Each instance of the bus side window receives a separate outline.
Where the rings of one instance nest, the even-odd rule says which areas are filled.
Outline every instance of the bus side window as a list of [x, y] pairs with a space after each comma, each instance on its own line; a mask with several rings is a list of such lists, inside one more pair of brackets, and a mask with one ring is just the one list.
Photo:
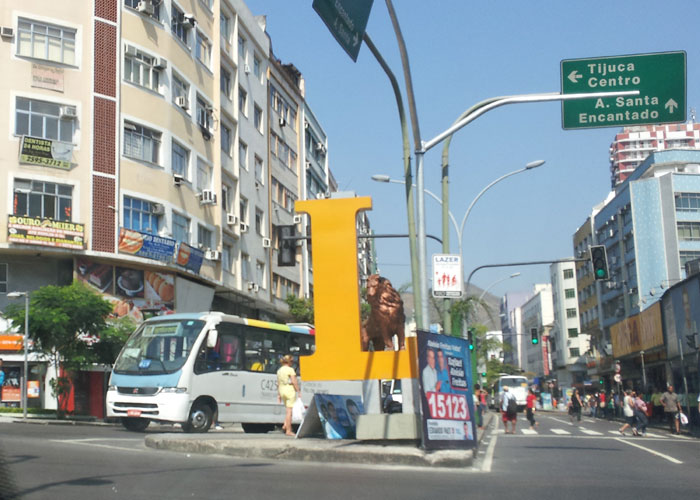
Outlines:
[[220, 362], [222, 370], [237, 370], [242, 368], [242, 334], [239, 325], [228, 323], [220, 323], [217, 327], [219, 334], [219, 345], [217, 346], [219, 350]]
[[252, 328], [246, 328], [245, 333], [245, 369], [249, 371], [261, 372], [265, 371], [265, 360], [263, 354], [263, 346], [264, 336], [263, 332], [257, 330]]
[[291, 333], [288, 338], [288, 351], [293, 357], [295, 366], [299, 367], [299, 356], [304, 356], [313, 354], [315, 351], [315, 340], [313, 336], [309, 335]]

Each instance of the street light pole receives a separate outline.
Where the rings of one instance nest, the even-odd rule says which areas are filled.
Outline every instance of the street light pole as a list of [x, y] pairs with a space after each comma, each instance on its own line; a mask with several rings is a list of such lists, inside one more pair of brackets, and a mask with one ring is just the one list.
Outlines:
[[516, 272], [506, 277], [496, 280], [483, 290], [478, 299], [478, 301], [481, 301], [487, 292], [491, 289], [496, 285], [506, 280], [520, 276], [521, 272]]
[[23, 379], [21, 385], [21, 402], [23, 410], [23, 419], [27, 420], [27, 409], [28, 397], [27, 393], [28, 379], [28, 343], [29, 331], [28, 327], [29, 321], [29, 292], [11, 292], [7, 294], [7, 298], [18, 298], [24, 296], [25, 300], [25, 316], [24, 337], [23, 341], [24, 351]]

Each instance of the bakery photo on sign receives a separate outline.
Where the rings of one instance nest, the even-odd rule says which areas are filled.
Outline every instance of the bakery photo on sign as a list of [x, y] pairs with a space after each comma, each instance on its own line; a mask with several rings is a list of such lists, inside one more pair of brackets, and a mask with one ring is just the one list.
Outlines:
[[174, 310], [175, 287], [173, 274], [119, 266], [114, 266], [79, 257], [76, 261], [75, 272], [76, 278], [101, 294], [113, 304], [115, 317], [129, 317], [135, 321], [140, 322], [153, 316], [171, 314]]

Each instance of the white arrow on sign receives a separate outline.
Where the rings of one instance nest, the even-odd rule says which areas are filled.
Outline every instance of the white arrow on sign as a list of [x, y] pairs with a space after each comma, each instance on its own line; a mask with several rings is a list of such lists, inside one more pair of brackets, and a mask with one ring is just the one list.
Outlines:
[[359, 42], [359, 40], [358, 33], [354, 33], [353, 42], [353, 48], [355, 45], [356, 47]]
[[678, 107], [678, 103], [676, 103], [676, 101], [671, 98], [671, 99], [668, 100], [664, 107], [667, 108], [670, 113], [672, 113], [674, 112], [674, 108], [676, 108]]
[[577, 70], [574, 70], [569, 74], [567, 78], [573, 83], [578, 83], [576, 82], [584, 76], [579, 74], [578, 74]]

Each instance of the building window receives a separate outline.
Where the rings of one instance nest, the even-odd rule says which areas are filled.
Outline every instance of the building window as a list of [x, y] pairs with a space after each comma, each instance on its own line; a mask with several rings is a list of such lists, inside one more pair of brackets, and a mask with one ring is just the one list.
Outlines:
[[578, 357], [580, 356], [580, 352], [579, 348], [571, 348], [570, 347], [569, 352], [570, 357]]
[[21, 18], [18, 20], [17, 55], [56, 62], [69, 65], [76, 65], [76, 30]]
[[262, 210], [256, 208], [255, 213], [255, 229], [257, 234], [261, 236], [264, 236], [264, 214]]
[[220, 76], [220, 90], [226, 97], [226, 98], [230, 99], [231, 87], [231, 73], [225, 68], [221, 67]]
[[574, 276], [573, 269], [566, 269], [564, 270], [563, 271], [563, 278], [566, 279], [572, 279]]
[[222, 38], [225, 42], [230, 43], [231, 25], [231, 20], [229, 16], [221, 11], [220, 22], [220, 34]]
[[134, 55], [126, 52], [124, 60], [124, 80], [139, 86], [158, 92], [159, 88], [159, 81], [161, 68], [157, 67], [158, 63], [158, 59], [148, 55], [140, 51], [135, 51]]
[[145, 200], [124, 196], [123, 209], [123, 226], [128, 229], [153, 234], [157, 234], [159, 230], [160, 217], [154, 213], [154, 204]]
[[569, 328], [568, 331], [568, 336], [569, 338], [573, 338], [578, 337], [578, 335], [579, 333], [577, 328]]
[[191, 28], [190, 23], [185, 20], [184, 13], [180, 10], [173, 4], [172, 6], [171, 27], [172, 33], [181, 41], [188, 46], [188, 34]]
[[265, 184], [264, 179], [264, 175], [263, 160], [255, 154], [254, 162], [255, 160], [255, 178], [257, 182], [263, 185]]
[[247, 116], [247, 92], [243, 89], [239, 87], [239, 94], [238, 92], [239, 100], [239, 112], [245, 116]]
[[256, 282], [262, 289], [266, 288], [265, 277], [265, 266], [264, 262], [258, 261], [256, 263]]
[[221, 149], [227, 156], [231, 157], [232, 133], [231, 128], [226, 125], [222, 123], [221, 126]]
[[240, 198], [239, 209], [239, 213], [240, 221], [244, 223], [248, 223], [248, 200], [243, 197]]
[[211, 44], [201, 31], [196, 31], [195, 57], [203, 64], [208, 68], [210, 67], [211, 59]]
[[198, 158], [197, 165], [197, 171], [196, 186], [198, 191], [200, 192], [206, 189], [211, 189], [211, 168], [205, 162]]
[[202, 225], [198, 223], [198, 243], [200, 248], [209, 249], [213, 249], [213, 232]]
[[72, 119], [62, 119], [61, 109], [62, 105], [48, 102], [18, 97], [16, 99], [16, 112], [15, 135], [27, 135], [41, 138], [66, 142], [72, 142], [74, 133], [75, 121]]
[[247, 55], [246, 43], [246, 39], [239, 35], [238, 40], [239, 65], [240, 64], [244, 64], [247, 60], [246, 53]]
[[212, 108], [203, 98], [198, 95], [196, 101], [196, 117], [198, 125], [203, 128], [209, 130], [211, 127]]
[[263, 124], [263, 115], [262, 110], [259, 106], [255, 105], [254, 106], [254, 125], [257, 130], [262, 133], [264, 131], [262, 130]]
[[172, 147], [172, 173], [179, 175], [188, 180], [189, 151], [173, 140]]
[[682, 241], [695, 241], [700, 240], [700, 223], [696, 222], [678, 222], [677, 225], [678, 239]]
[[250, 256], [245, 253], [241, 253], [241, 276], [243, 284], [250, 281]]
[[294, 204], [297, 198], [294, 194], [276, 179], [277, 178], [272, 178], [271, 194], [273, 202], [282, 207], [290, 213], [294, 211]]
[[700, 258], [700, 251], [680, 251], [680, 263], [682, 271], [685, 267], [685, 264], [689, 261], [694, 260]]
[[262, 67], [261, 60], [256, 56], [254, 56], [254, 61], [253, 68], [254, 74], [256, 77], [258, 81], [262, 81]]
[[222, 267], [225, 272], [233, 273], [232, 270], [233, 269], [232, 262], [233, 249], [231, 245], [224, 244], [222, 247]]
[[48, 182], [20, 179], [15, 179], [14, 184], [13, 215], [53, 219], [61, 221], [71, 221], [72, 211], [72, 186]]
[[246, 170], [248, 170], [248, 161], [247, 157], [248, 153], [247, 150], [247, 146], [244, 142], [240, 141], [239, 142], [239, 165]]
[[173, 238], [178, 241], [186, 243], [189, 243], [190, 239], [190, 235], [189, 231], [190, 225], [190, 220], [186, 217], [177, 213], [173, 212], [172, 217], [172, 228]]
[[573, 289], [565, 289], [565, 298], [570, 299], [571, 299], [575, 298], [576, 294], [575, 289], [571, 288]]
[[8, 275], [8, 264], [4, 263], [0, 263], [0, 293], [7, 293]]
[[695, 212], [700, 211], [700, 193], [677, 193], [675, 198], [676, 211]]
[[131, 158], [155, 164], [158, 164], [161, 133], [129, 122], [124, 122], [124, 155]]
[[185, 107], [189, 107], [189, 84], [173, 72], [172, 79], [172, 98], [174, 103], [177, 97], [182, 97], [185, 99]]
[[572, 318], [576, 318], [577, 316], [577, 309], [575, 308], [567, 308], [566, 310], [566, 314], [567, 318], [571, 319]]

